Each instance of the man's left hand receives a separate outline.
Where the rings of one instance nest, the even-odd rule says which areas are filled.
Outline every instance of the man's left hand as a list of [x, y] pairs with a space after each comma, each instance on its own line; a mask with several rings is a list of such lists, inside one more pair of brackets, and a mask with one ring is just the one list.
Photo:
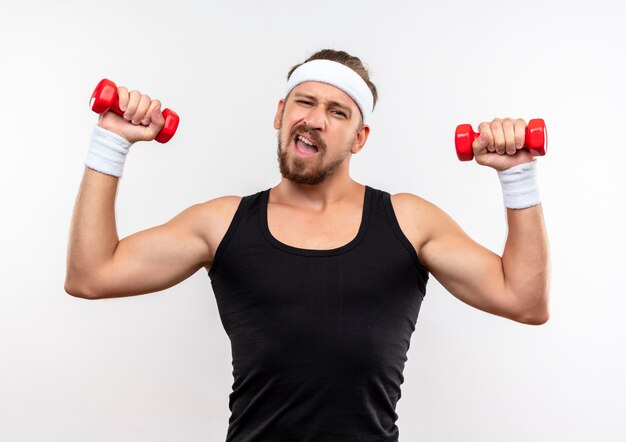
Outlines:
[[502, 119], [496, 118], [489, 122], [482, 122], [478, 127], [480, 136], [476, 138], [472, 145], [473, 152], [477, 163], [483, 165], [491, 167], [499, 171], [505, 170], [522, 163], [527, 163], [533, 161], [533, 157], [527, 149], [522, 150], [524, 145], [527, 123], [522, 119], [516, 119], [506, 118]]

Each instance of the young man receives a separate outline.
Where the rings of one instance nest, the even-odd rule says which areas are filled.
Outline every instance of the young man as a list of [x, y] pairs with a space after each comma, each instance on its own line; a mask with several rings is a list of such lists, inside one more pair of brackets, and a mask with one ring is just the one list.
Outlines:
[[93, 134], [72, 223], [65, 290], [72, 295], [92, 299], [138, 295], [159, 291], [175, 285], [204, 267], [210, 276], [221, 318], [232, 345], [234, 383], [227, 441], [398, 441], [396, 409], [406, 355], [430, 273], [458, 299], [483, 311], [532, 325], [547, 322], [549, 266], [547, 238], [535, 180], [535, 161], [523, 146], [526, 123], [520, 119], [497, 119], [479, 126], [481, 136], [472, 144], [477, 163], [496, 169], [503, 185], [509, 232], [502, 258], [474, 242], [438, 207], [410, 193], [390, 194], [355, 182], [349, 175], [350, 158], [365, 146], [370, 130], [368, 122], [378, 94], [360, 60], [341, 51], [322, 50], [290, 71], [285, 97], [279, 101], [273, 127], [278, 130], [278, 157], [282, 179], [276, 187], [244, 197], [226, 196], [189, 207], [168, 222], [118, 240], [113, 205], [126, 154], [132, 142], [153, 140], [163, 124], [159, 101], [122, 87], [118, 89], [124, 119], [110, 112], [101, 116]]

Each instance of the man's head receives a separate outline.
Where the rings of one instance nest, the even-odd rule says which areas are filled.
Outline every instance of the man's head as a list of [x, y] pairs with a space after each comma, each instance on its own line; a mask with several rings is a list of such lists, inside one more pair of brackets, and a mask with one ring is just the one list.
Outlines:
[[342, 167], [347, 167], [350, 155], [359, 152], [366, 142], [369, 132], [368, 117], [374, 107], [378, 97], [376, 87], [369, 79], [369, 74], [359, 59], [344, 52], [325, 49], [314, 54], [304, 62], [293, 67], [288, 74], [287, 96], [279, 101], [274, 126], [278, 131], [278, 155], [280, 170], [283, 177], [300, 184], [319, 184]]
[[326, 60], [338, 63], [349, 68], [361, 77], [362, 80], [370, 91], [372, 103], [369, 112], [373, 111], [378, 100], [378, 96], [377, 89], [373, 82], [370, 81], [369, 73], [359, 58], [351, 55], [343, 51], [338, 51], [330, 49], [323, 49], [310, 56], [305, 62], [293, 66], [287, 74], [287, 80], [289, 81], [296, 70], [306, 63], [316, 60]]

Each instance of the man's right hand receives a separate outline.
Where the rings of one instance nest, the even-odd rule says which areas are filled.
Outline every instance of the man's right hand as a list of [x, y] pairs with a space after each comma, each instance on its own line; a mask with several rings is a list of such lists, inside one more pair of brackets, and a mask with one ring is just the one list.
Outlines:
[[119, 107], [125, 113], [123, 118], [111, 111], [106, 112], [100, 115], [98, 122], [99, 126], [123, 137], [132, 144], [138, 141], [150, 141], [154, 140], [164, 126], [165, 121], [162, 115], [160, 101], [151, 99], [148, 95], [142, 94], [138, 91], [134, 90], [129, 92], [124, 86], [118, 86], [117, 90], [119, 99]]

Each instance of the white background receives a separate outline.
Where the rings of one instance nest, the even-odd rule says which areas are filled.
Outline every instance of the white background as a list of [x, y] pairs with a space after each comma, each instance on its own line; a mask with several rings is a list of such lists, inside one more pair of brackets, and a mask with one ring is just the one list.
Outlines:
[[72, 298], [63, 289], [69, 227], [90, 133], [98, 117], [88, 109], [88, 98], [102, 76], [157, 97], [181, 115], [180, 129], [170, 144], [139, 143], [132, 147], [119, 188], [116, 209], [119, 238], [165, 222], [188, 206], [227, 194], [246, 195], [277, 185], [276, 135], [271, 123], [289, 68], [323, 47], [342, 49], [362, 58], [380, 92], [380, 102], [372, 117], [372, 133], [364, 150], [351, 160], [354, 179], [392, 193], [413, 192], [433, 202], [451, 215], [473, 239], [501, 254], [507, 232], [496, 171], [455, 158], [452, 135], [457, 124], [486, 122], [495, 117], [545, 118], [550, 140], [548, 155], [539, 160], [539, 177], [552, 258], [551, 320], [541, 327], [523, 325], [473, 309], [457, 300], [431, 278], [409, 351], [402, 396], [397, 408], [401, 442], [502, 441], [626, 441], [623, 416], [626, 391], [624, 339], [626, 217], [624, 207], [626, 152], [624, 145], [626, 58], [626, 6], [620, 1], [571, 2], [441, 1], [437, 3], [345, 1], [288, 2], [60, 1], [0, 1], [0, 217], [0, 441], [87, 441], [224, 441], [232, 376], [230, 344], [220, 322], [209, 278], [203, 270], [171, 289], [144, 296], [97, 301]]

